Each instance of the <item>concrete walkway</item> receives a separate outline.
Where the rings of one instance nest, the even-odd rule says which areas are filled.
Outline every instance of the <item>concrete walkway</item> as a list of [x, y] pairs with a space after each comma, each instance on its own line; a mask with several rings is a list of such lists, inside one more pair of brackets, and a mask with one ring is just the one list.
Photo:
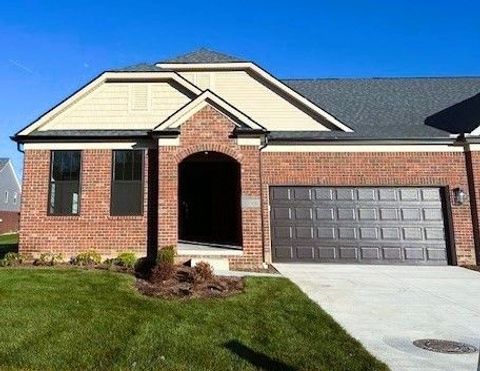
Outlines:
[[392, 370], [477, 370], [479, 354], [446, 354], [432, 352], [420, 349], [412, 345], [412, 341], [418, 339], [433, 338], [465, 342], [479, 347], [480, 339], [480, 273], [457, 267], [416, 267], [313, 264], [275, 264], [276, 268], [285, 276], [298, 285], [310, 298], [316, 302], [374, 355], [389, 365]]

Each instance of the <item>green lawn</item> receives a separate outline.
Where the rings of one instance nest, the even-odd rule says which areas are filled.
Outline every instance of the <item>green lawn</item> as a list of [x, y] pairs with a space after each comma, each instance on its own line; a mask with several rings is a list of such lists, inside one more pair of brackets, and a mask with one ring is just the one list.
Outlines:
[[18, 234], [14, 233], [16, 234], [6, 234], [0, 235], [0, 259], [3, 258], [6, 253], [11, 252], [16, 252], [18, 249]]
[[6, 234], [0, 235], [0, 245], [6, 245], [17, 244], [18, 242], [18, 234], [14, 233], [10, 234]]
[[183, 301], [168, 301], [141, 296], [134, 288], [134, 278], [129, 275], [104, 271], [40, 268], [1, 268], [0, 273], [0, 369], [88, 369], [145, 370], [154, 369], [177, 370], [241, 370], [256, 369], [299, 370], [386, 370], [385, 366], [366, 352], [362, 346], [343, 331], [335, 322], [288, 281], [282, 278], [249, 278], [246, 293], [226, 299], [218, 299]]

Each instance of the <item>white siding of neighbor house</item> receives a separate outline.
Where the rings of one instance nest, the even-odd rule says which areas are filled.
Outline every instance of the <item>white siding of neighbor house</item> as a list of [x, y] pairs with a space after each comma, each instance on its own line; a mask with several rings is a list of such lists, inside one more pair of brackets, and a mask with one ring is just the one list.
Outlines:
[[282, 97], [245, 71], [197, 71], [195, 72], [180, 72], [181, 75], [201, 89], [209, 89], [269, 130], [330, 130], [322, 125], [320, 119], [318, 121], [298, 108], [285, 98]]
[[38, 130], [66, 130], [71, 129], [75, 130], [116, 129], [151, 129], [157, 125], [181, 107], [191, 100], [167, 82], [106, 82], [81, 98], [56, 116]]

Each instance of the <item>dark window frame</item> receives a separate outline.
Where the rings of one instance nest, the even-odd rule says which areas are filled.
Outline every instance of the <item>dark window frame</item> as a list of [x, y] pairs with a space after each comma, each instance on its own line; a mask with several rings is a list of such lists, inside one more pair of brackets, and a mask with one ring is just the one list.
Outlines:
[[[120, 149], [118, 150], [112, 150], [111, 161], [111, 173], [110, 196], [110, 217], [140, 217], [144, 215], [145, 189], [145, 157], [146, 151], [143, 149]], [[140, 208], [138, 213], [121, 213], [113, 213], [114, 208], [113, 207], [114, 199], [113, 195], [115, 182], [140, 182], [141, 195]], [[115, 178], [115, 155], [119, 152], [141, 152], [141, 180], [122, 180], [116, 181]], [[133, 174], [133, 167], [132, 172]]]
[[[47, 211], [47, 216], [57, 216], [76, 217], [80, 216], [81, 212], [81, 196], [82, 188], [83, 158], [83, 150], [50, 150], [50, 162], [49, 171], [48, 188]], [[79, 165], [78, 190], [77, 213], [73, 213], [57, 212], [52, 211], [51, 202], [52, 181], [53, 177], [54, 156], [55, 152], [78, 152], [80, 155]]]

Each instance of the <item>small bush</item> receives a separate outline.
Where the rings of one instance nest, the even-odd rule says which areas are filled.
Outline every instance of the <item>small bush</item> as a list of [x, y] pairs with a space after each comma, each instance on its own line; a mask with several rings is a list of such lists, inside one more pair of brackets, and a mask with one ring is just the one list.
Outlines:
[[136, 255], [132, 252], [124, 252], [119, 254], [116, 258], [110, 259], [105, 259], [104, 264], [108, 265], [112, 265], [129, 268], [134, 268], [137, 261]]
[[118, 263], [118, 265], [129, 268], [134, 268], [135, 265], [137, 260], [135, 253], [131, 252], [123, 252], [118, 255], [116, 259]]
[[47, 253], [43, 253], [38, 257], [40, 258], [35, 259], [33, 263], [35, 265], [39, 265], [52, 266], [57, 264], [63, 261], [63, 257], [62, 254], [56, 254], [48, 252]]
[[4, 258], [0, 260], [0, 266], [6, 267], [7, 266], [16, 266], [21, 264], [26, 260], [25, 256], [19, 253], [11, 252], [7, 252], [9, 253], [5, 254]]
[[97, 252], [93, 250], [89, 250], [89, 251], [78, 254], [77, 256], [72, 259], [71, 263], [75, 265], [83, 266], [94, 265], [100, 264], [101, 260], [101, 255]]
[[214, 276], [213, 271], [213, 270], [210, 264], [200, 261], [202, 262], [197, 263], [194, 268], [195, 274], [195, 280], [198, 281], [205, 281], [212, 280]]
[[150, 281], [154, 283], [157, 283], [172, 279], [175, 273], [175, 268], [173, 264], [165, 263], [160, 263], [154, 267], [151, 272], [150, 277]]
[[158, 251], [157, 263], [163, 263], [173, 265], [174, 263], [175, 258], [176, 254], [176, 247], [174, 246], [165, 246]]

